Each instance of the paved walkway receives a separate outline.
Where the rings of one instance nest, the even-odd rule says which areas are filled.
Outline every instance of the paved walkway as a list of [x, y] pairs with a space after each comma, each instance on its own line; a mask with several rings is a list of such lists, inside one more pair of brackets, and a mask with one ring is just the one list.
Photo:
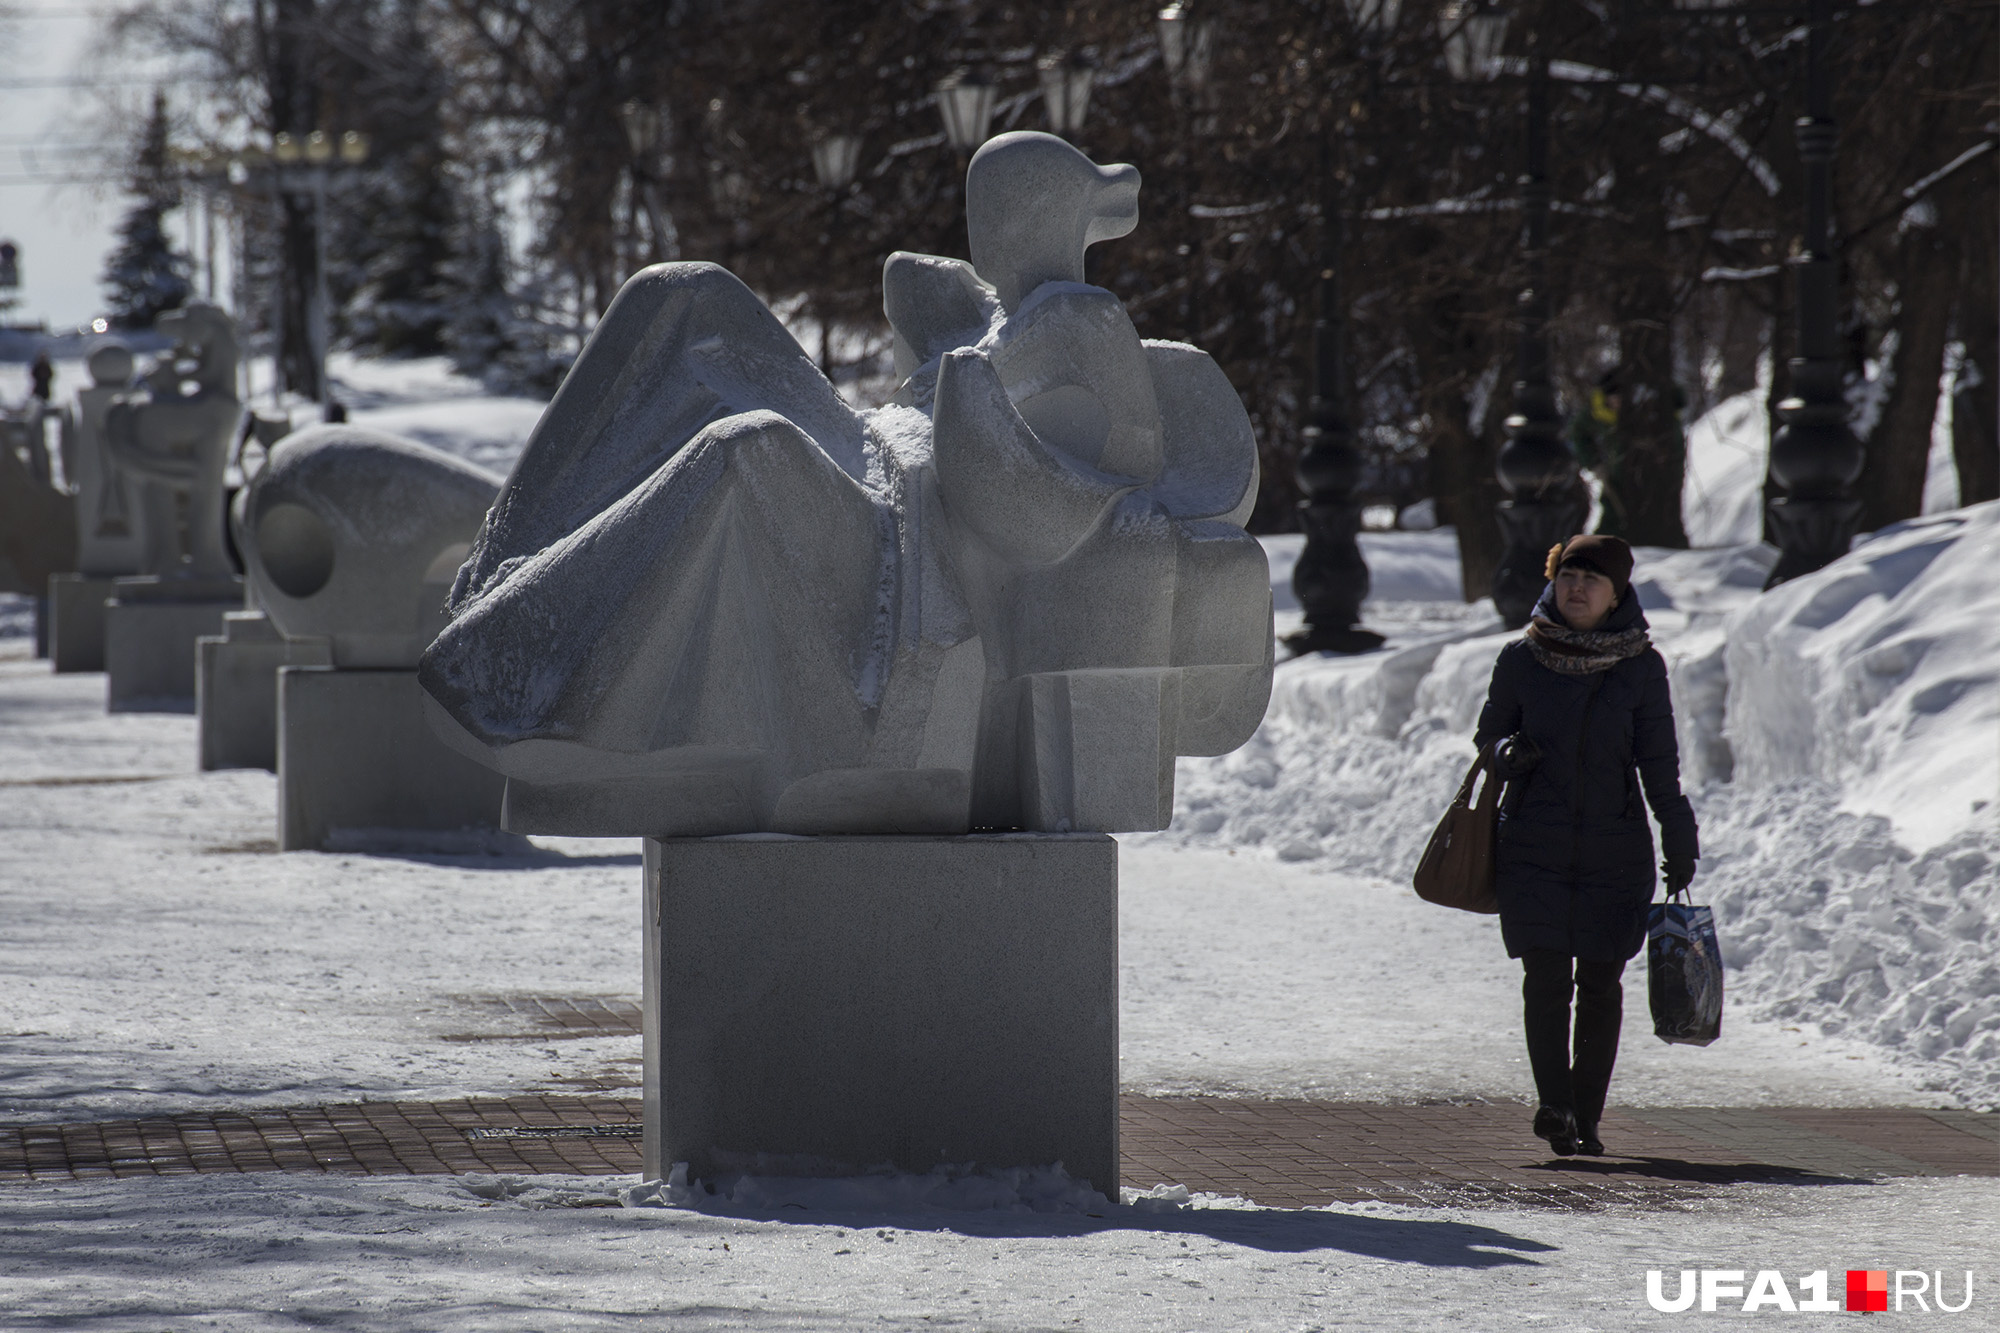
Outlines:
[[[1587, 1208], [1616, 1203], [1671, 1207], [1730, 1183], [1765, 1182], [1805, 1187], [1907, 1176], [2000, 1175], [2000, 1114], [1896, 1109], [1737, 1108], [1613, 1111], [1602, 1126], [1608, 1157], [1557, 1159], [1527, 1133], [1529, 1108], [1510, 1104], [1399, 1105], [1126, 1096], [1122, 1101], [1123, 1177], [1128, 1186], [1170, 1182], [1284, 1208], [1369, 1200], [1428, 1205], [1511, 1205]], [[499, 1100], [371, 1103], [104, 1122], [0, 1127], [0, 1183], [195, 1173], [292, 1172], [360, 1174], [630, 1174], [640, 1170], [639, 1103], [630, 1098], [530, 1096]]]

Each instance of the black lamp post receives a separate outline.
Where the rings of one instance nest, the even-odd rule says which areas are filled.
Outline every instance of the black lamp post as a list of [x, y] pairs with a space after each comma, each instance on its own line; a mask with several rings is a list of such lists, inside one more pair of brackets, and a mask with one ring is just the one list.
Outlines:
[[[1354, 497], [1363, 469], [1349, 416], [1344, 331], [1339, 266], [1344, 245], [1343, 171], [1336, 159], [1341, 145], [1329, 126], [1322, 126], [1319, 167], [1321, 194], [1311, 392], [1296, 479], [1303, 494], [1298, 513], [1305, 540], [1291, 580], [1306, 622], [1284, 641], [1296, 655], [1322, 651], [1357, 654], [1381, 647], [1385, 636], [1356, 627], [1370, 588], [1370, 574], [1357, 542], [1362, 507]], [[1365, 39], [1393, 30], [1401, 0], [1344, 0], [1357, 33]]]
[[[1518, 299], [1519, 335], [1513, 411], [1504, 421], [1507, 438], [1496, 459], [1496, 476], [1509, 496], [1496, 507], [1504, 547], [1491, 589], [1496, 608], [1509, 628], [1525, 625], [1547, 580], [1544, 572], [1547, 550], [1578, 532], [1586, 513], [1575, 497], [1577, 463], [1565, 439], [1550, 372], [1547, 328], [1550, 312], [1547, 257], [1551, 191], [1547, 176], [1548, 134], [1548, 63], [1538, 28], [1531, 31], [1527, 78], [1526, 167], [1519, 181], [1523, 250], [1528, 282]], [[1509, 16], [1484, 0], [1478, 5], [1449, 5], [1440, 23], [1448, 25], [1446, 60], [1455, 78], [1494, 78], [1497, 74]]]
[[1807, 21], [1807, 114], [1796, 122], [1797, 141], [1805, 171], [1806, 211], [1802, 253], [1795, 259], [1798, 356], [1789, 361], [1792, 394], [1777, 406], [1783, 423], [1771, 442], [1770, 472], [1787, 493], [1769, 504], [1769, 517], [1782, 552], [1766, 583], [1767, 588], [1822, 567], [1846, 552], [1861, 520], [1863, 505], [1850, 491], [1864, 464], [1864, 449], [1848, 427], [1838, 329], [1839, 280], [1837, 262], [1831, 254], [1831, 169], [1837, 140], [1823, 55], [1830, 23], [1830, 0], [1810, 0]]
[[[829, 281], [834, 270], [835, 240], [840, 214], [839, 199], [855, 179], [862, 143], [860, 136], [835, 132], [821, 137], [812, 144], [812, 159], [816, 178], [829, 197], [827, 229], [825, 235], [826, 271]], [[822, 309], [819, 313], [820, 336], [819, 363], [822, 374], [830, 370], [830, 313]]]
[[1212, 58], [1214, 23], [1210, 20], [1194, 17], [1188, 5], [1177, 0], [1157, 12], [1156, 34], [1177, 112], [1180, 143], [1180, 211], [1185, 238], [1177, 248], [1187, 262], [1186, 287], [1183, 315], [1184, 335], [1190, 343], [1199, 344], [1203, 325], [1202, 288], [1205, 278], [1200, 232], [1195, 226], [1192, 212], [1194, 167], [1192, 145], [1195, 115], [1208, 79]]

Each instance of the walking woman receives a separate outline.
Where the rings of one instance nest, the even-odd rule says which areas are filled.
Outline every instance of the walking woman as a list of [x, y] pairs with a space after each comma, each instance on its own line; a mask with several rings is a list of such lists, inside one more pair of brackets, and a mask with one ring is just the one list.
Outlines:
[[1644, 944], [1646, 910], [1654, 891], [1653, 846], [1640, 792], [1661, 826], [1667, 892], [1680, 893], [1694, 877], [1698, 849], [1696, 821], [1680, 786], [1676, 733], [1665, 663], [1647, 638], [1647, 622], [1631, 588], [1632, 551], [1619, 537], [1576, 536], [1549, 554], [1546, 587], [1523, 637], [1501, 649], [1475, 737], [1482, 748], [1504, 741], [1495, 769], [1506, 780], [1496, 858], [1502, 936], [1510, 957], [1522, 960], [1526, 1043], [1540, 1104], [1532, 1129], [1560, 1155], [1604, 1153], [1598, 1129], [1615, 1061], [1622, 1018], [1622, 969]]

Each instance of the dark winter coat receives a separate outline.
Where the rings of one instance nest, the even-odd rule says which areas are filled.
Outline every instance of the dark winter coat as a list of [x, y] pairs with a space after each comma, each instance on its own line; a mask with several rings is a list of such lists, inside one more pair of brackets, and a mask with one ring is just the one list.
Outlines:
[[[1584, 675], [1562, 673], [1541, 665], [1525, 639], [1510, 643], [1500, 652], [1475, 737], [1481, 748], [1520, 732], [1532, 740], [1542, 755], [1532, 772], [1508, 785], [1498, 841], [1496, 886], [1504, 942], [1512, 958], [1530, 949], [1548, 949], [1587, 960], [1620, 961], [1633, 957], [1644, 943], [1644, 916], [1655, 886], [1653, 838], [1641, 804], [1641, 791], [1659, 821], [1665, 856], [1698, 856], [1696, 821], [1680, 786], [1675, 727], [1665, 662], [1651, 647], [1604, 670]], [[1629, 588], [1599, 629], [1614, 632], [1647, 627], [1636, 597]], [[1537, 604], [1535, 614], [1565, 626], [1550, 587]]]

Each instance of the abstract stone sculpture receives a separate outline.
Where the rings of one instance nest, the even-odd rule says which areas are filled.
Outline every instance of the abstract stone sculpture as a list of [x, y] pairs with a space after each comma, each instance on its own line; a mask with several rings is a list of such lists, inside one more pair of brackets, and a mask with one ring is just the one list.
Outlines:
[[1054, 136], [1017, 132], [987, 142], [968, 168], [967, 211], [973, 262], [896, 253], [883, 278], [903, 390], [881, 410], [852, 411], [768, 310], [730, 273], [705, 263], [655, 265], [626, 283], [538, 426], [451, 591], [451, 621], [425, 655], [420, 673], [441, 735], [509, 778], [507, 827], [520, 832], [665, 836], [740, 833], [961, 833], [974, 828], [1111, 831], [1162, 828], [1171, 816], [1174, 756], [1232, 750], [1262, 719], [1271, 681], [1270, 597], [1263, 551], [1241, 528], [1256, 493], [1256, 454], [1247, 415], [1217, 366], [1193, 346], [1141, 340], [1115, 295], [1082, 282], [1084, 248], [1134, 227], [1139, 176], [1131, 166], [1100, 167]]
[[239, 531], [250, 588], [286, 644], [319, 648], [329, 665], [302, 665], [303, 651], [276, 671], [276, 759], [279, 793], [279, 849], [333, 846], [341, 839], [473, 832], [487, 846], [500, 817], [503, 787], [499, 777], [446, 747], [426, 725], [414, 666], [444, 620], [444, 599], [500, 485], [500, 477], [434, 449], [364, 428], [343, 424], [312, 427], [280, 439], [240, 501]]
[[287, 639], [326, 638], [333, 667], [345, 669], [412, 669], [445, 620], [444, 600], [502, 481], [497, 475], [438, 450], [363, 427], [342, 424], [310, 427], [280, 439], [241, 500], [246, 572], [257, 602]]
[[239, 348], [233, 324], [219, 308], [198, 301], [160, 316], [155, 327], [176, 341], [146, 376], [144, 393], [127, 393], [105, 408], [103, 437], [112, 459], [140, 491], [145, 541], [144, 572], [163, 577], [189, 579], [232, 579], [236, 574], [224, 538], [224, 475], [243, 410], [235, 392]]
[[129, 391], [134, 372], [133, 352], [121, 342], [108, 340], [93, 347], [87, 361], [93, 383], [77, 392], [74, 404], [62, 412], [60, 446], [65, 477], [73, 492], [77, 529], [72, 572], [58, 573], [49, 580], [52, 664], [57, 672], [102, 672], [106, 665], [106, 601], [113, 595], [113, 580], [143, 571], [147, 547], [144, 517], [149, 507], [138, 496], [161, 483], [126, 477], [111, 458], [105, 441], [104, 424], [107, 411], [118, 398]]

